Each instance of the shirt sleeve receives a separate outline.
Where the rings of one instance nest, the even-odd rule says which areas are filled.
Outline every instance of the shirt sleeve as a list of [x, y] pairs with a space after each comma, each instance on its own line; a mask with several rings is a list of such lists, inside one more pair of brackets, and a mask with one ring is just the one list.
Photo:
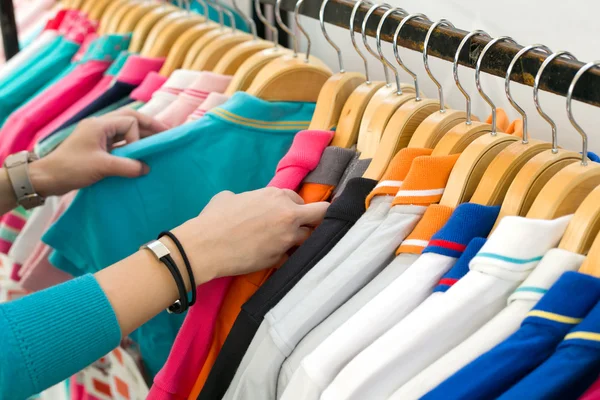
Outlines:
[[15, 301], [0, 305], [0, 342], [3, 346], [0, 362], [0, 398], [23, 399], [35, 394], [63, 380], [97, 360], [118, 346], [121, 336], [121, 331], [114, 311], [103, 291], [93, 275], [86, 275], [82, 277], [24, 297]]

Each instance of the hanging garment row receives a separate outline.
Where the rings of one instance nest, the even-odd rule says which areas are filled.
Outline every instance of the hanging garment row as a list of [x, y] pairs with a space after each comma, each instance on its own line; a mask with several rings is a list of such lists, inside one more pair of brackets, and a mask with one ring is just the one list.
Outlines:
[[[198, 286], [195, 303], [186, 314], [161, 313], [124, 338], [108, 302], [84, 305], [67, 315], [42, 312], [35, 316], [64, 356], [52, 375], [42, 373], [50, 353], [39, 349], [40, 337], [28, 331], [11, 332], [13, 342], [38, 344], [26, 356], [27, 381], [6, 382], [10, 398], [20, 399], [48, 388], [79, 398], [120, 399], [441, 399], [600, 398], [600, 354], [596, 352], [600, 331], [599, 210], [600, 163], [587, 147], [587, 135], [573, 117], [571, 102], [578, 80], [600, 62], [586, 63], [572, 80], [566, 99], [568, 117], [582, 138], [582, 151], [560, 149], [558, 127], [538, 102], [540, 86], [549, 79], [548, 66], [574, 55], [538, 44], [522, 47], [512, 60], [505, 74], [506, 96], [521, 118], [511, 121], [481, 86], [481, 70], [495, 45], [516, 42], [506, 35], [493, 39], [480, 29], [468, 33], [454, 51], [453, 79], [467, 101], [464, 111], [446, 106], [442, 85], [429, 69], [428, 53], [440, 27], [455, 28], [449, 20], [436, 21], [384, 4], [354, 3], [348, 25], [353, 47], [364, 62], [364, 74], [344, 69], [342, 53], [326, 32], [326, 0], [320, 4], [321, 32], [336, 51], [340, 71], [334, 74], [322, 60], [310, 55], [310, 38], [299, 19], [304, 0], [298, 0], [293, 11], [296, 25], [309, 44], [302, 54], [300, 37], [282, 20], [280, 0], [274, 6], [275, 23], [291, 36], [292, 50], [279, 46], [276, 27], [263, 14], [259, 0], [253, 2], [257, 17], [273, 35], [273, 42], [258, 38], [255, 24], [232, 0], [232, 7], [211, 0], [178, 4], [134, 0], [66, 1], [40, 19], [42, 30], [19, 54], [0, 67], [0, 161], [24, 149], [41, 158], [53, 155], [76, 130], [94, 122], [90, 118], [135, 111], [154, 118], [165, 131], [113, 150], [113, 155], [142, 161], [150, 167], [147, 175], [132, 179], [112, 177], [60, 197], [50, 197], [33, 211], [21, 206], [1, 218], [0, 251], [7, 254], [2, 267], [2, 301], [14, 301], [6, 319], [19, 320], [19, 307], [76, 295], [96, 299], [98, 294], [77, 289], [81, 282], [136, 252], [142, 244], [200, 214], [214, 195], [225, 190], [239, 193], [266, 187], [295, 190], [305, 203], [332, 201], [324, 220], [284, 261], [250, 274], [218, 278]], [[423, 45], [423, 66], [438, 89], [437, 97], [427, 97], [419, 88], [419, 77], [403, 62], [400, 48], [393, 44], [394, 60], [385, 57], [381, 35], [385, 21], [400, 16], [392, 41], [397, 44], [411, 20], [431, 24]], [[511, 73], [529, 51], [547, 55], [535, 77], [533, 96], [538, 112], [549, 124], [546, 142], [529, 138], [527, 114], [510, 94]], [[471, 96], [458, 79], [459, 59], [477, 36], [489, 39], [476, 55], [475, 82], [479, 93], [492, 110], [485, 122], [471, 113]], [[359, 23], [363, 46], [385, 70], [385, 81], [370, 80], [369, 61], [354, 37]], [[374, 49], [367, 39], [367, 21], [381, 10]], [[399, 66], [413, 78], [410, 83], [400, 81]], [[88, 342], [93, 354], [76, 347]], [[65, 323], [86, 328], [64, 330]]]

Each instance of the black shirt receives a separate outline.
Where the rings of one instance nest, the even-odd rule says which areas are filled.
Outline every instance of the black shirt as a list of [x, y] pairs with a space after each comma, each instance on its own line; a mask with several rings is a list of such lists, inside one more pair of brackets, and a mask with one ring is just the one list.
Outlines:
[[243, 306], [213, 366], [201, 392], [197, 400], [212, 400], [222, 398], [226, 392], [246, 351], [249, 346], [265, 315], [291, 290], [294, 285], [328, 253], [348, 231], [362, 215], [365, 211], [365, 199], [378, 182], [364, 178], [354, 178], [348, 182], [347, 186], [338, 199], [329, 207], [324, 220], [304, 243], [258, 290]]

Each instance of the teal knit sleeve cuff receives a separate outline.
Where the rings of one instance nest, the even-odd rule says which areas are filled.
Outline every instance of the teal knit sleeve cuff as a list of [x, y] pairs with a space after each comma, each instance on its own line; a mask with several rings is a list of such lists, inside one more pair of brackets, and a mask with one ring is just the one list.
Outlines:
[[87, 275], [24, 297], [18, 300], [0, 305], [0, 335], [3, 339], [3, 354], [0, 358], [0, 398], [21, 399], [37, 393], [67, 378], [105, 355], [119, 345], [121, 332], [115, 313], [105, 294], [93, 275]]

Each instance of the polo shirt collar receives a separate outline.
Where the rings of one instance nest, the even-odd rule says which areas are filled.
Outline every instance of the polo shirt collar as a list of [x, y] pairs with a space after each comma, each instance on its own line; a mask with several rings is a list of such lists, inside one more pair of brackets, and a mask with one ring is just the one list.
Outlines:
[[148, 102], [156, 91], [166, 83], [167, 78], [163, 76], [156, 72], [152, 72], [147, 74], [143, 81], [131, 94], [131, 98], [138, 101]]
[[133, 85], [140, 85], [148, 74], [152, 72], [158, 72], [164, 63], [165, 58], [159, 57], [154, 58], [152, 57], [145, 57], [140, 55], [128, 53], [129, 55], [123, 65], [116, 77], [117, 81]]
[[434, 234], [440, 230], [448, 221], [453, 211], [451, 207], [449, 207], [437, 204], [429, 206], [421, 219], [413, 230], [401, 244], [397, 249], [396, 256], [402, 253], [421, 254]]
[[434, 290], [434, 292], [445, 292], [469, 272], [469, 263], [486, 242], [485, 238], [478, 237], [471, 240], [465, 250], [455, 264], [440, 280]]
[[131, 34], [113, 34], [100, 36], [92, 42], [86, 52], [78, 63], [84, 63], [90, 61], [98, 61], [113, 62], [119, 55], [123, 51], [128, 49], [131, 38]]

